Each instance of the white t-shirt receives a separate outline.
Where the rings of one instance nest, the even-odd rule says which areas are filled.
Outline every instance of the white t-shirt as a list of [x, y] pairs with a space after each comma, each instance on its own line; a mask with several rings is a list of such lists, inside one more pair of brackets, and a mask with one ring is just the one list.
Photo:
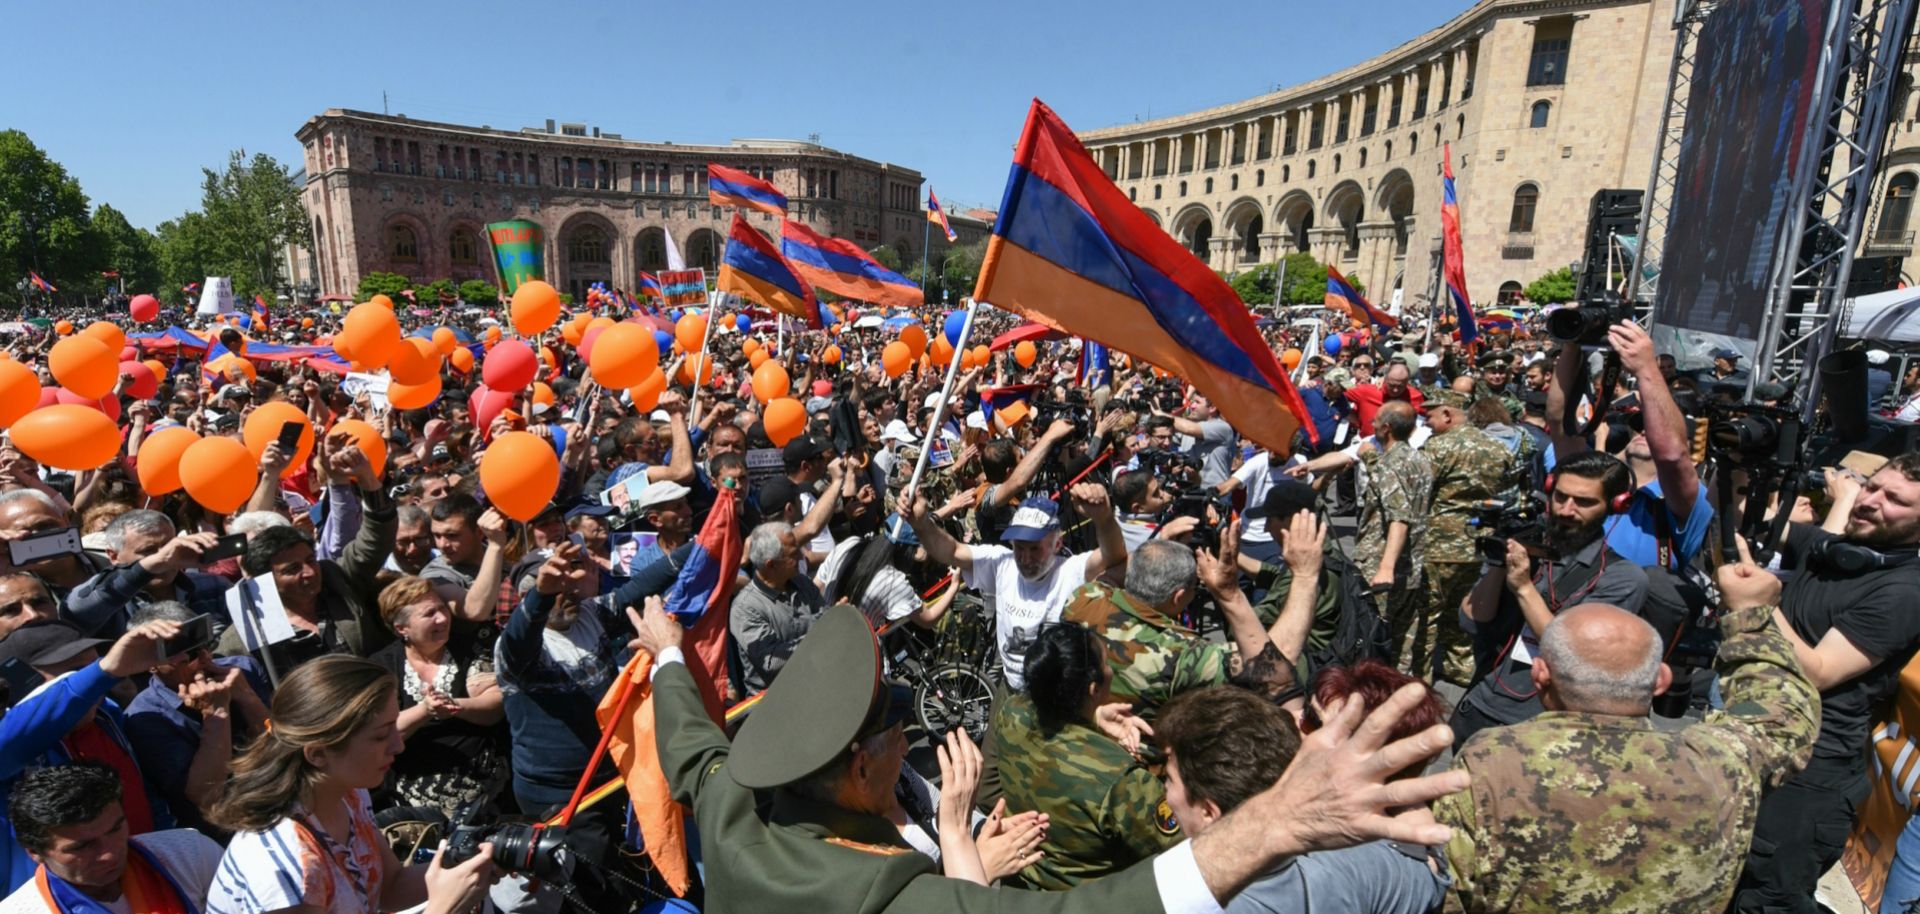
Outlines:
[[[877, 630], [886, 624], [914, 614], [923, 607], [919, 596], [905, 574], [896, 568], [888, 566], [878, 570], [870, 582], [859, 606], [871, 626]], [[857, 560], [857, 552], [869, 541], [859, 537], [851, 537], [836, 545], [825, 561], [815, 582], [827, 604], [831, 605], [841, 600], [842, 596], [834, 585], [846, 564]]]
[[263, 914], [305, 904], [330, 914], [362, 914], [377, 907], [385, 879], [397, 875], [384, 872], [383, 850], [386, 842], [375, 824], [367, 790], [356, 790], [348, 803], [350, 834], [344, 842], [324, 843], [292, 818], [283, 818], [267, 831], [237, 833], [229, 844], [213, 882], [205, 914]]
[[[193, 829], [173, 829], [133, 836], [130, 840], [150, 853], [183, 892], [195, 910], [204, 910], [208, 891], [222, 858], [222, 849], [214, 842]], [[41, 896], [34, 882], [28, 881], [0, 902], [0, 914], [56, 914]], [[128, 914], [130, 907], [124, 895], [115, 902], [100, 904], [116, 914]]]
[[994, 601], [997, 617], [997, 641], [1005, 680], [1010, 689], [1024, 688], [1024, 666], [1027, 648], [1043, 624], [1058, 621], [1070, 595], [1087, 581], [1087, 563], [1093, 552], [1055, 559], [1049, 571], [1037, 580], [1029, 580], [1021, 575], [1010, 548], [986, 545], [972, 545], [972, 565], [962, 569], [966, 582]]
[[[1286, 478], [1285, 469], [1297, 462], [1301, 462], [1297, 456], [1284, 462], [1273, 462], [1270, 453], [1263, 449], [1247, 460], [1232, 475], [1246, 490], [1245, 507], [1252, 508], [1264, 504], [1268, 492], [1277, 480]], [[1272, 542], [1273, 538], [1266, 528], [1266, 517], [1247, 517], [1243, 522], [1241, 536], [1242, 542]]]

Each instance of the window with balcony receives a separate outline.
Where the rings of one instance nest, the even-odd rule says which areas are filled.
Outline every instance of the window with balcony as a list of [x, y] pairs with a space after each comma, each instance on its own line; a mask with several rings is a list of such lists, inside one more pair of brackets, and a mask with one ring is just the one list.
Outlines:
[[1509, 224], [1509, 233], [1531, 233], [1534, 229], [1535, 216], [1539, 195], [1537, 185], [1530, 183], [1520, 185], [1514, 193]]
[[1920, 180], [1914, 172], [1903, 172], [1889, 180], [1883, 197], [1879, 220], [1869, 242], [1869, 248], [1892, 249], [1911, 249], [1915, 234], [1908, 228], [1911, 216], [1916, 187]]
[[391, 260], [397, 263], [412, 263], [418, 260], [417, 238], [411, 227], [398, 223], [388, 230], [388, 249]]
[[1537, 24], [1527, 71], [1526, 85], [1530, 87], [1565, 85], [1573, 23], [1569, 16], [1542, 20]]

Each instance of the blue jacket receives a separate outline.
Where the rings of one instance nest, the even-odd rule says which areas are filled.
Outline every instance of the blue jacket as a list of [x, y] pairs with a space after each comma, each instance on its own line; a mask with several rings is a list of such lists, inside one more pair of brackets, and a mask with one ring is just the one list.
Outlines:
[[104, 700], [117, 679], [105, 673], [97, 662], [55, 680], [17, 703], [0, 718], [0, 833], [4, 834], [6, 847], [0, 853], [0, 894], [10, 893], [30, 880], [37, 867], [15, 839], [8, 809], [12, 789], [29, 768], [45, 764], [49, 755], [59, 755], [59, 741], [68, 734], [94, 705]]

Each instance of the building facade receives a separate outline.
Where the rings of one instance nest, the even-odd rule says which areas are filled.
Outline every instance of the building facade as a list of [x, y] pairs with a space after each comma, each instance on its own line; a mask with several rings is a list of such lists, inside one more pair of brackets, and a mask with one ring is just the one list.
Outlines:
[[[804, 141], [736, 140], [724, 147], [637, 142], [574, 123], [508, 132], [332, 108], [306, 122], [295, 135], [304, 149], [305, 199], [313, 224], [313, 272], [322, 295], [353, 295], [363, 274], [392, 271], [422, 282], [440, 279], [498, 281], [483, 226], [508, 219], [528, 219], [544, 227], [546, 275], [555, 286], [579, 299], [595, 281], [632, 291], [639, 272], [666, 269], [668, 243], [678, 248], [688, 266], [716, 270], [734, 209], [708, 205], [707, 164], [731, 166], [769, 181], [789, 197], [788, 216], [830, 236], [844, 237], [868, 249], [887, 244], [909, 265], [921, 257], [926, 224], [921, 174], [909, 168], [873, 161]], [[769, 214], [747, 212], [749, 223], [777, 240], [779, 222]], [[946, 251], [946, 240], [936, 230], [927, 242], [936, 261]]]

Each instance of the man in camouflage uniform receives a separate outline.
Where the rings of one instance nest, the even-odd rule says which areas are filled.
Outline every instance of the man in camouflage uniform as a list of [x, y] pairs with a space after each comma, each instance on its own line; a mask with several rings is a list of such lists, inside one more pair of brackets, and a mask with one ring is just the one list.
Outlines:
[[1473, 680], [1472, 642], [1459, 623], [1460, 606], [1480, 577], [1481, 557], [1474, 545], [1477, 529], [1469, 525], [1488, 500], [1498, 497], [1513, 472], [1513, 458], [1506, 448], [1466, 420], [1466, 395], [1447, 389], [1428, 401], [1427, 421], [1433, 433], [1422, 450], [1434, 470], [1423, 567], [1426, 602], [1408, 635], [1401, 657], [1401, 667], [1418, 676], [1443, 679], [1465, 688]]
[[1473, 395], [1474, 400], [1492, 397], [1503, 398], [1515, 395], [1513, 382], [1513, 359], [1509, 353], [1503, 351], [1489, 354], [1479, 360], [1479, 376], [1476, 380]]
[[[1472, 774], [1471, 792], [1445, 797], [1432, 806], [1437, 819], [1455, 830], [1446, 850], [1455, 881], [1444, 908], [1451, 912], [1719, 912], [1731, 899], [1753, 831], [1761, 795], [1805, 766], [1819, 726], [1819, 695], [1771, 619], [1781, 592], [1780, 581], [1749, 561], [1722, 567], [1718, 580], [1727, 609], [1719, 620], [1724, 638], [1716, 660], [1727, 707], [1678, 732], [1655, 731], [1648, 719], [1652, 695], [1670, 676], [1660, 662], [1660, 640], [1650, 625], [1617, 608], [1590, 605], [1571, 608], [1548, 625], [1532, 676], [1549, 711], [1521, 724], [1484, 730], [1466, 743], [1454, 764]], [[1585, 674], [1578, 680], [1560, 671], [1573, 656]]]
[[1434, 470], [1431, 462], [1408, 442], [1416, 423], [1410, 404], [1385, 403], [1375, 421], [1376, 444], [1362, 447], [1360, 456], [1366, 475], [1353, 557], [1359, 573], [1367, 575], [1387, 617], [1393, 645], [1405, 645], [1423, 602], [1424, 551], [1429, 498], [1432, 492]]
[[1086, 724], [1072, 721], [1050, 736], [1043, 731], [1030, 698], [1016, 692], [996, 707], [992, 729], [1002, 748], [999, 760], [1007, 812], [1036, 810], [1050, 814], [1042, 858], [1008, 881], [1020, 887], [1050, 891], [1067, 890], [1085, 881], [1113, 874], [1180, 842], [1185, 837], [1170, 810], [1161, 781], [1114, 740]]

